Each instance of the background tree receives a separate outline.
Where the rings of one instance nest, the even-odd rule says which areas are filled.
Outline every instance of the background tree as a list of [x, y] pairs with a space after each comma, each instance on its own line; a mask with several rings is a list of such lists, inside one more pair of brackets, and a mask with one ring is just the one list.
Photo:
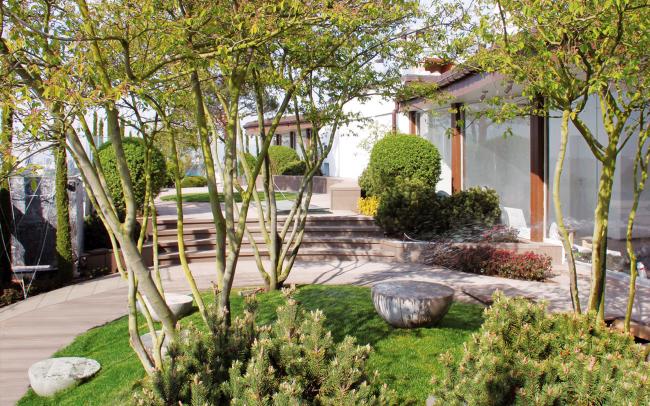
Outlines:
[[[247, 236], [254, 249], [257, 265], [268, 289], [272, 290], [281, 287], [291, 270], [302, 243], [312, 192], [313, 177], [317, 174], [332, 148], [336, 134], [343, 125], [359, 118], [353, 113], [346, 112], [345, 107], [352, 100], [366, 101], [371, 96], [392, 96], [400, 84], [401, 68], [414, 65], [420, 49], [418, 43], [404, 39], [404, 34], [417, 16], [417, 2], [396, 2], [384, 5], [382, 11], [376, 10], [377, 16], [371, 20], [364, 14], [346, 21], [346, 28], [350, 30], [345, 42], [333, 50], [318, 44], [321, 39], [327, 40], [329, 27], [313, 31], [310, 36], [301, 36], [291, 45], [291, 49], [310, 50], [309, 58], [318, 59], [317, 51], [322, 49], [329, 58], [328, 63], [308, 73], [293, 96], [291, 104], [287, 111], [295, 117], [298, 151], [305, 163], [305, 167], [295, 199], [287, 217], [279, 223], [270, 158], [265, 157], [263, 168], [264, 205], [256, 195], [259, 223], [269, 256], [269, 265], [265, 265], [258, 245], [249, 232]], [[308, 58], [306, 65], [301, 59], [288, 66], [285, 72], [288, 82], [301, 75], [305, 69], [312, 69]], [[261, 140], [269, 137], [265, 129], [263, 97], [260, 92], [258, 99], [258, 124]], [[240, 163], [245, 169], [247, 175], [251, 171], [245, 157], [240, 151]], [[254, 180], [249, 176], [247, 184]]]

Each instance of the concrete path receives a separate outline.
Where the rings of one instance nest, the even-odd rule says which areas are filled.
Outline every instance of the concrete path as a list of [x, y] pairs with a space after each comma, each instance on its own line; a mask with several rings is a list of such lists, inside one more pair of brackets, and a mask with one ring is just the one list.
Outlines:
[[[91, 328], [111, 321], [126, 314], [126, 284], [116, 275], [106, 277], [63, 288], [34, 297], [0, 310], [0, 405], [12, 405], [26, 392], [28, 385], [27, 370], [32, 363], [48, 357], [58, 349], [70, 343], [75, 337]], [[545, 283], [521, 281], [481, 276], [414, 264], [341, 261], [297, 263], [289, 279], [289, 283], [351, 284], [370, 286], [380, 281], [395, 279], [407, 279], [439, 282], [449, 285], [457, 291], [459, 300], [472, 300], [463, 294], [462, 290], [490, 291], [499, 288], [511, 294], [521, 295], [548, 300], [552, 310], [568, 310], [571, 306], [568, 293], [568, 278], [561, 270], [554, 278]], [[607, 309], [609, 313], [623, 314], [628, 287], [621, 280], [609, 278], [607, 288]], [[235, 287], [259, 286], [262, 281], [253, 261], [241, 261], [235, 280]], [[179, 266], [162, 270], [167, 292], [190, 292]], [[201, 289], [209, 289], [214, 279], [214, 266], [210, 263], [192, 264], [193, 272]], [[639, 286], [634, 316], [650, 322], [650, 289]], [[583, 270], [580, 277], [580, 285], [584, 302], [588, 293], [588, 274]]]

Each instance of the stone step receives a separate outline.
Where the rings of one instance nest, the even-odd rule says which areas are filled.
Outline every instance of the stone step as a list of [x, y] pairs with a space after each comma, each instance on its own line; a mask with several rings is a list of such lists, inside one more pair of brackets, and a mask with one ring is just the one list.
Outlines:
[[[365, 250], [342, 248], [307, 248], [299, 250], [298, 259], [304, 261], [319, 261], [335, 259], [344, 260], [366, 260], [390, 262], [395, 261], [395, 255], [392, 251], [375, 249]], [[215, 250], [209, 250], [199, 251], [191, 250], [187, 250], [186, 255], [189, 263], [198, 262], [210, 262], [215, 260]], [[180, 263], [178, 252], [160, 254], [159, 259], [161, 266], [179, 265]], [[240, 259], [254, 259], [254, 253], [252, 249], [243, 248], [240, 253]], [[260, 250], [260, 254], [264, 257], [268, 257], [268, 252], [265, 248]]]
[[[361, 215], [351, 215], [347, 216], [335, 215], [309, 215], [306, 221], [306, 225], [339, 226], [364, 226], [375, 225], [374, 218]], [[184, 228], [214, 228], [214, 223], [212, 218], [192, 218], [184, 220]], [[163, 219], [157, 221], [159, 231], [173, 229], [174, 231], [177, 227], [177, 219]], [[258, 219], [249, 217], [246, 224], [255, 225], [259, 225]], [[287, 217], [285, 216], [278, 216], [278, 220], [279, 224], [283, 224]]]
[[[307, 224], [305, 228], [305, 234], [313, 236], [352, 236], [379, 237], [383, 236], [382, 229], [375, 225], [360, 225], [356, 226], [340, 225], [317, 225]], [[183, 236], [192, 236], [196, 239], [205, 239], [215, 235], [215, 227], [206, 227], [192, 226], [183, 228]], [[157, 232], [161, 240], [171, 237], [176, 238], [177, 234], [177, 229], [164, 229]], [[261, 228], [257, 225], [249, 225], [248, 230], [255, 236], [261, 235]]]
[[[345, 248], [365, 250], [378, 249], [382, 249], [382, 238], [362, 237], [333, 236], [317, 237], [305, 236], [302, 241], [301, 248]], [[185, 241], [185, 248], [199, 251], [204, 250], [214, 250], [216, 242], [215, 238], [203, 238], [201, 239], [189, 239]], [[162, 252], [174, 252], [178, 250], [178, 244], [176, 239], [159, 240], [159, 247]], [[263, 236], [254, 236], [254, 241], [260, 246], [265, 244]], [[243, 237], [242, 248], [249, 248], [251, 244], [247, 237]]]

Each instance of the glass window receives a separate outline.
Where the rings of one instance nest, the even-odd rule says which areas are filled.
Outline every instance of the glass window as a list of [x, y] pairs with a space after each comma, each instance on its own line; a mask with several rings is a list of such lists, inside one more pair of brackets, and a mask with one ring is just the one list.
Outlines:
[[518, 118], [503, 124], [498, 124], [476, 113], [482, 109], [480, 105], [469, 106], [465, 120], [463, 188], [465, 189], [476, 186], [485, 186], [495, 189], [499, 195], [505, 223], [519, 229], [521, 238], [530, 238], [530, 121], [528, 117]]
[[436, 186], [436, 190], [443, 191], [451, 195], [452, 185], [452, 180], [451, 163], [452, 165], [451, 139], [449, 131], [451, 120], [451, 113], [446, 109], [438, 109], [419, 114], [418, 127], [419, 135], [428, 140], [437, 147], [441, 157], [441, 175], [440, 180]]
[[[591, 234], [593, 227], [593, 218], [595, 207], [598, 187], [599, 165], [582, 136], [570, 122], [569, 127], [569, 138], [563, 166], [563, 170], [560, 191], [564, 221], [568, 228], [572, 229], [580, 236], [585, 236]], [[548, 186], [549, 200], [548, 219], [549, 237], [553, 238], [557, 237], [553, 230], [556, 217], [552, 196], [554, 181], [554, 173], [560, 147], [561, 111], [552, 111], [548, 121], [549, 188]], [[598, 136], [599, 110], [597, 103], [592, 99], [581, 114], [583, 120]]]

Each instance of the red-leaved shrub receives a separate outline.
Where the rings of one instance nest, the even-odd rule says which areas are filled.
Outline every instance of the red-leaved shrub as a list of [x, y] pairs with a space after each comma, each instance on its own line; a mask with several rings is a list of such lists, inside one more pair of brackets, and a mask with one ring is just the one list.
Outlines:
[[520, 279], [538, 281], [542, 281], [548, 278], [551, 270], [551, 259], [546, 255], [541, 255], [530, 252], [519, 254], [507, 250], [497, 249], [492, 252], [491, 257], [483, 264], [484, 274], [516, 279]]
[[425, 264], [442, 266], [463, 272], [516, 279], [542, 281], [550, 277], [551, 267], [551, 259], [546, 255], [529, 252], [521, 254], [502, 249], [497, 249], [490, 245], [486, 244], [466, 246], [450, 243], [435, 243], [428, 248], [424, 255]]

